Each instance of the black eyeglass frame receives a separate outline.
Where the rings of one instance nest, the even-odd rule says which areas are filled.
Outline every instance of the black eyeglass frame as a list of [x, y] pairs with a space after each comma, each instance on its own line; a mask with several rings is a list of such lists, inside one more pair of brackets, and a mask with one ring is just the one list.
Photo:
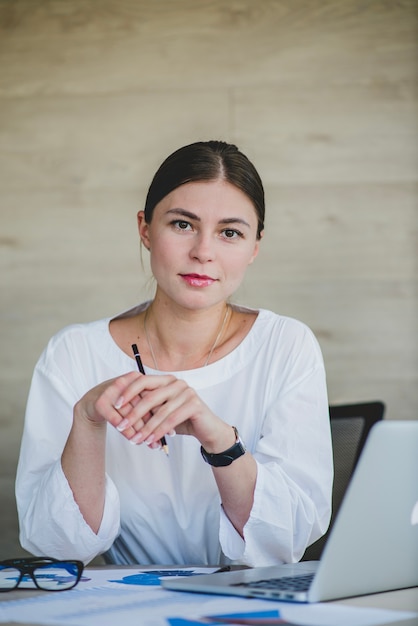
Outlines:
[[[78, 560], [69, 559], [63, 560], [56, 559], [49, 557], [23, 557], [25, 558], [9, 559], [0, 561], [0, 568], [3, 566], [14, 568], [20, 572], [20, 576], [17, 580], [15, 586], [0, 588], [0, 593], [5, 592], [12, 591], [18, 588], [24, 576], [29, 575], [37, 589], [44, 591], [50, 591], [54, 592], [70, 590], [76, 586], [80, 580], [84, 569], [84, 563]], [[47, 588], [39, 585], [34, 574], [34, 570], [45, 568], [52, 565], [61, 565], [65, 568], [65, 564], [77, 567], [77, 573], [76, 580], [69, 586], [61, 588]]]

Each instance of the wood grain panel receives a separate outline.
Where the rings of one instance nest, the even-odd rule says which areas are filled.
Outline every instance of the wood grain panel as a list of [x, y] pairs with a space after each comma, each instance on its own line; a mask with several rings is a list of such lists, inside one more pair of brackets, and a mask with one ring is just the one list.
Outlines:
[[416, 67], [416, 4], [414, 0], [393, 2], [385, 0], [368, 2], [324, 0], [264, 0], [258, 3], [253, 0], [227, 1], [159, 0], [153, 3], [146, 0], [100, 1], [100, 11], [95, 0], [53, 0], [42, 3], [26, 0], [2, 1], [0, 5], [0, 31], [3, 65], [0, 81], [0, 94], [6, 97], [41, 94], [110, 93], [146, 89], [184, 88], [192, 85], [194, 89], [245, 86], [251, 90], [261, 85], [286, 84], [324, 85], [329, 83], [366, 82], [394, 77], [408, 80]]
[[[26, 188], [84, 187], [93, 188], [122, 188], [148, 185], [155, 170], [165, 155], [183, 143], [209, 137], [213, 134], [217, 137], [227, 135], [229, 109], [227, 97], [221, 92], [190, 92], [186, 93], [168, 92], [163, 96], [145, 93], [111, 97], [29, 98], [3, 100], [2, 113], [7, 122], [0, 130], [0, 183], [3, 188], [21, 188], [23, 180]], [[202, 119], [202, 109], [206, 113]]]

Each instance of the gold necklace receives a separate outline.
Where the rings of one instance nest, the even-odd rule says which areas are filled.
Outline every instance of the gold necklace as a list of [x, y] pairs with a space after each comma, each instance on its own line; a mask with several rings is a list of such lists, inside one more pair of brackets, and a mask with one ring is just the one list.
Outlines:
[[[233, 312], [230, 308], [229, 304], [226, 304], [226, 308], [222, 323], [219, 331], [217, 334], [203, 366], [204, 368], [208, 365], [214, 351], [223, 333], [230, 315], [229, 314]], [[144, 323], [144, 329], [148, 345], [153, 361], [155, 369], [159, 371], [159, 369], [155, 355], [149, 336], [146, 321], [147, 323], [147, 319], [149, 307], [145, 310]]]

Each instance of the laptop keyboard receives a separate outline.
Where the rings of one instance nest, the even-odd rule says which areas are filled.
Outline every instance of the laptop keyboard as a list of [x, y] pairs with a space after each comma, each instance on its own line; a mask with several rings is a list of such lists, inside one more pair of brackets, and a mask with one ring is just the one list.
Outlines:
[[269, 590], [274, 590], [278, 589], [288, 591], [307, 591], [311, 584], [315, 574], [313, 573], [295, 576], [283, 577], [269, 579], [250, 582], [246, 582], [236, 583], [234, 586], [248, 587]]

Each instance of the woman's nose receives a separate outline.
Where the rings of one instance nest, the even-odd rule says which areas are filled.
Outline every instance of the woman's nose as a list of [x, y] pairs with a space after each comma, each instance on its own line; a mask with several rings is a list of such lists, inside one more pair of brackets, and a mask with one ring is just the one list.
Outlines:
[[202, 263], [206, 263], [214, 260], [215, 254], [215, 243], [211, 237], [206, 235], [200, 234], [202, 235], [197, 236], [191, 249], [190, 254], [192, 258], [197, 260]]

